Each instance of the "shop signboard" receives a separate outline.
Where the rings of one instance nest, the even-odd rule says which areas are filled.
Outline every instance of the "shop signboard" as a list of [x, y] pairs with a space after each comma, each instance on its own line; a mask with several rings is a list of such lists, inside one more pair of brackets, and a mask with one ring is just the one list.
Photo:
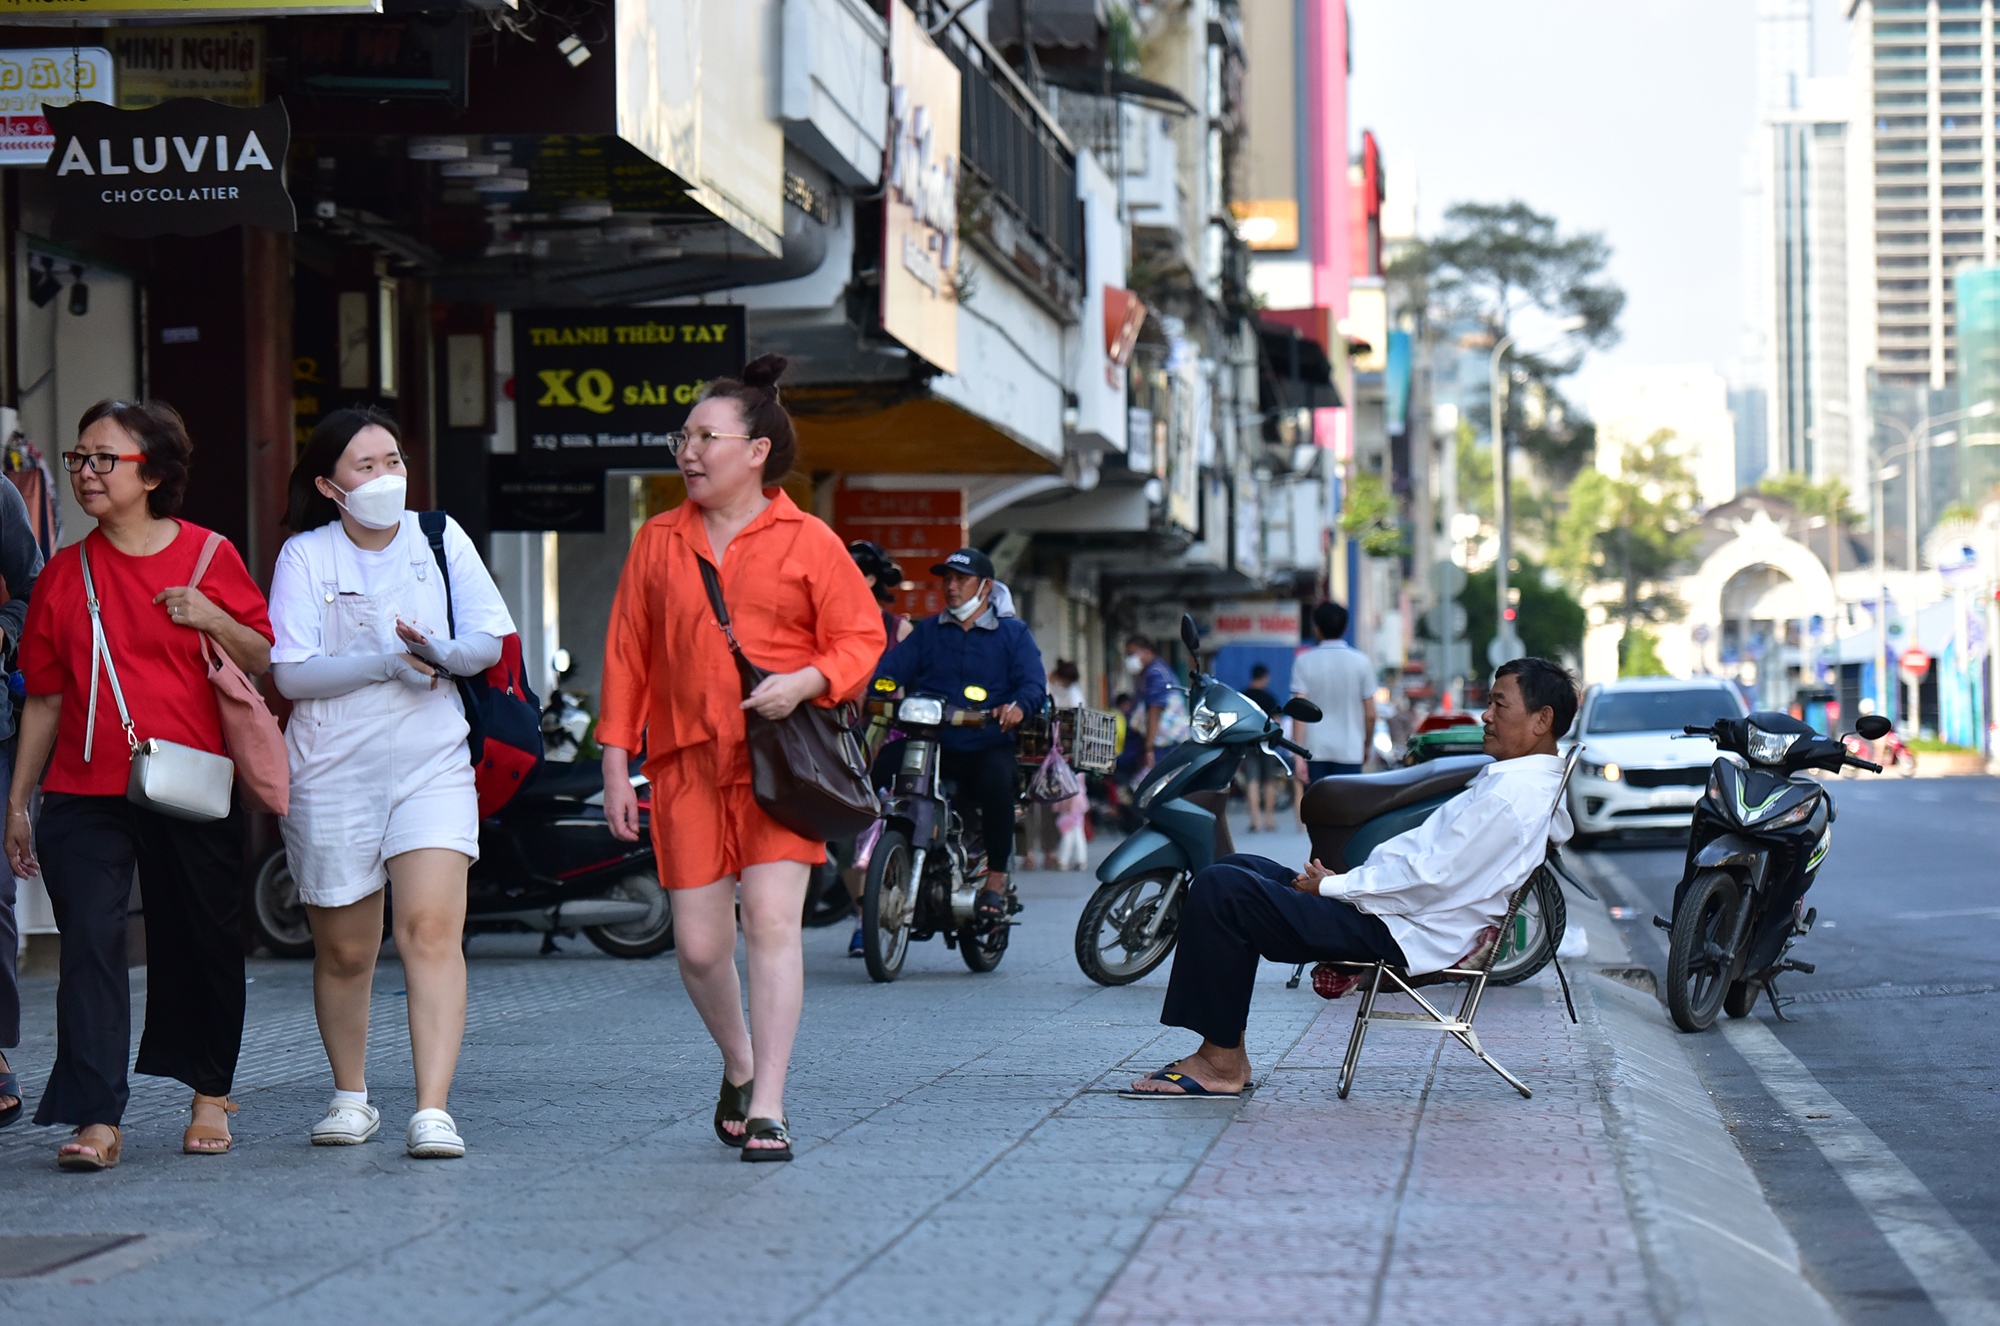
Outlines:
[[844, 543], [864, 538], [883, 547], [902, 569], [910, 589], [898, 593], [893, 610], [919, 619], [943, 611], [942, 583], [928, 569], [968, 543], [964, 492], [959, 489], [915, 490], [842, 489], [835, 494], [834, 528]]
[[283, 167], [289, 147], [289, 119], [281, 101], [255, 109], [234, 108], [185, 97], [143, 110], [127, 111], [88, 102], [47, 110], [57, 147], [43, 168], [56, 186], [55, 239], [97, 234], [143, 237], [167, 234], [202, 235], [243, 224], [286, 233], [297, 229], [293, 206], [284, 184]]
[[257, 109], [265, 102], [263, 78], [264, 30], [259, 24], [199, 26], [132, 27], [112, 30], [107, 39], [116, 69], [117, 106], [127, 110], [142, 109], [180, 98], [195, 97], [223, 105]]
[[1301, 643], [1300, 605], [1294, 600], [1244, 600], [1218, 602], [1214, 609], [1212, 630], [1204, 640], [1204, 647], [1219, 647], [1226, 644], [1257, 644], [1291, 646]]
[[112, 53], [100, 47], [19, 49], [0, 51], [0, 166], [38, 166], [47, 162], [54, 148], [54, 136], [44, 113], [46, 108], [84, 101], [111, 104], [114, 92], [114, 70]]
[[739, 305], [519, 309], [514, 314], [514, 391], [518, 452], [529, 467], [543, 472], [675, 468], [668, 436], [682, 426], [707, 382], [740, 372], [746, 361], [744, 309]]
[[603, 533], [606, 489], [604, 471], [570, 474], [533, 473], [522, 469], [520, 456], [496, 454], [487, 457], [487, 514], [489, 529], [576, 533]]
[[884, 212], [881, 309], [883, 329], [917, 355], [947, 373], [957, 373], [957, 223], [961, 78], [958, 68], [927, 35], [908, 4], [890, 5], [890, 153]]
[[381, 14], [382, 0], [0, 0], [0, 23], [31, 24], [48, 26], [110, 21], [141, 17], [184, 19], [222, 18], [242, 20], [261, 16], [282, 17], [322, 14]]

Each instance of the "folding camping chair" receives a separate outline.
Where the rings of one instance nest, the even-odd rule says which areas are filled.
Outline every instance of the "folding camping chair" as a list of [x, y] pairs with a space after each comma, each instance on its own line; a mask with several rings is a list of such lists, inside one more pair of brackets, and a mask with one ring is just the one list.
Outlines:
[[[1500, 926], [1482, 929], [1471, 952], [1451, 967], [1412, 978], [1406, 970], [1384, 962], [1324, 962], [1314, 968], [1314, 989], [1325, 997], [1335, 998], [1353, 988], [1356, 976], [1363, 990], [1337, 1086], [1337, 1095], [1345, 1100], [1352, 1086], [1364, 1042], [1371, 1026], [1450, 1034], [1527, 1099], [1533, 1091], [1494, 1059], [1481, 1044], [1473, 1024], [1503, 937], [1511, 932], [1523, 905], [1534, 889], [1560, 889], [1555, 872], [1556, 848], [1551, 844], [1548, 857], [1509, 897], [1509, 908]], [[1421, 987], [1462, 982], [1467, 990], [1455, 1016], [1448, 1015], [1418, 992]], [[1375, 1005], [1387, 982], [1389, 992], [1407, 995], [1419, 1005], [1421, 1012], [1377, 1011]], [[1567, 754], [1551, 814], [1558, 810], [1582, 748], [1580, 741]], [[1552, 952], [1562, 939], [1552, 926], [1549, 937]], [[1568, 999], [1567, 982], [1557, 961], [1557, 970]], [[1544, 916], [1558, 914], [1554, 907], [1544, 904]], [[1332, 973], [1350, 973], [1345, 979]]]

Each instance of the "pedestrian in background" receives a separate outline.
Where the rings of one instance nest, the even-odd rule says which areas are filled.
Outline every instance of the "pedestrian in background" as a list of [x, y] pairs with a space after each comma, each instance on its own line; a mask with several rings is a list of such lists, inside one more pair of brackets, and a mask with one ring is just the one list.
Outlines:
[[467, 999], [462, 940], [469, 865], [479, 857], [477, 800], [462, 702], [452, 677], [477, 675], [500, 659], [503, 638], [516, 630], [497, 589], [464, 530], [447, 518], [444, 539], [452, 595], [416, 514], [405, 509], [406, 464], [394, 422], [379, 411], [334, 410], [314, 430], [290, 477], [286, 526], [297, 531], [280, 552], [272, 583], [273, 681], [295, 705], [287, 730], [292, 806], [282, 825], [288, 863], [315, 938], [314, 1003], [335, 1086], [326, 1114], [310, 1130], [315, 1146], [366, 1142], [380, 1127], [380, 1109], [368, 1100], [365, 1067], [372, 982], [383, 931], [385, 884], [394, 890], [394, 938], [405, 976], [417, 1106], [406, 1130], [406, 1151], [415, 1158], [462, 1158], [466, 1145], [446, 1107], [463, 1035]]
[[[810, 867], [825, 861], [825, 845], [790, 832], [762, 810], [752, 792], [744, 710], [778, 721], [804, 703], [830, 704], [858, 696], [886, 647], [882, 616], [851, 556], [827, 525], [800, 510], [777, 484], [794, 466], [797, 439], [776, 385], [787, 361], [768, 355], [747, 365], [741, 378], [712, 381], [672, 444], [689, 492], [687, 503], [642, 525], [620, 577], [607, 636], [598, 741], [604, 752], [605, 817], [619, 839], [636, 841], [640, 817], [628, 774], [631, 755], [643, 749], [653, 797], [652, 833], [662, 884], [672, 891], [676, 952], [685, 987], [724, 1058], [714, 1131], [748, 1161], [789, 1161], [793, 1150], [782, 1098], [803, 998], [802, 909]], [[703, 586], [701, 562], [715, 568], [744, 656], [771, 674], [744, 700], [734, 658]], [[735, 955], [738, 887], [749, 971], [751, 1019], [746, 1027]]]
[[[0, 659], [9, 660], [0, 667], [0, 676], [11, 672], [24, 629], [29, 602], [45, 561], [28, 508], [18, 488], [13, 483], [0, 483], [0, 580], [4, 580], [8, 601], [0, 607]], [[0, 1049], [15, 1050], [20, 1040], [20, 1000], [17, 967], [19, 928], [16, 913], [16, 879], [11, 870], [0, 883]], [[24, 1101], [16, 1074], [5, 1055], [0, 1055], [0, 1128], [20, 1118]], [[15, 746], [15, 718], [12, 703], [0, 703], [0, 786], [11, 785]]]
[[1311, 750], [1300, 777], [1307, 784], [1329, 775], [1361, 773], [1374, 729], [1377, 680], [1371, 661], [1344, 640], [1350, 616], [1346, 607], [1331, 601], [1318, 604], [1311, 614], [1318, 645], [1298, 656], [1293, 665], [1291, 692], [1312, 701], [1323, 713], [1318, 723], [1297, 724], [1292, 740]]
[[1135, 682], [1135, 702], [1131, 720], [1140, 730], [1142, 742], [1138, 773], [1143, 775], [1161, 754], [1187, 737], [1189, 718], [1184, 694], [1174, 673], [1158, 655], [1151, 640], [1135, 633], [1126, 639], [1125, 669]]
[[[131, 745], [152, 738], [224, 755], [223, 729], [199, 638], [204, 633], [252, 678], [267, 671], [272, 633], [264, 600], [233, 546], [223, 540], [197, 586], [191, 583], [210, 532], [176, 517], [187, 485], [193, 448], [180, 415], [163, 402], [106, 400], [83, 414], [76, 449], [63, 455], [74, 495], [97, 529], [50, 559], [29, 606], [20, 652], [27, 693], [10, 793], [4, 846], [15, 874], [43, 876], [62, 936], [57, 1004], [57, 1057], [34, 1121], [77, 1130], [57, 1155], [64, 1170], [103, 1170], [120, 1160], [130, 1044], [127, 914], [135, 867], [142, 891], [148, 969], [145, 1020], [135, 1071], [178, 1079], [195, 1091], [183, 1152], [215, 1155], [231, 1149], [229, 1094], [240, 1048], [245, 1005], [244, 953], [239, 919], [243, 831], [240, 804], [218, 821], [179, 820], [126, 798]], [[85, 557], [100, 611], [106, 660], [95, 646], [83, 575]], [[123, 725], [106, 664], [131, 703], [132, 729]], [[46, 764], [40, 818], [30, 829], [29, 799]]]
[[[1244, 762], [1250, 830], [1276, 831], [1275, 809], [1279, 784], [1289, 778], [1290, 771], [1285, 759], [1260, 747], [1252, 752]], [[1260, 663], [1252, 666], [1248, 686], [1243, 693], [1274, 719], [1280, 716], [1281, 706], [1269, 689], [1270, 673], [1268, 666]]]

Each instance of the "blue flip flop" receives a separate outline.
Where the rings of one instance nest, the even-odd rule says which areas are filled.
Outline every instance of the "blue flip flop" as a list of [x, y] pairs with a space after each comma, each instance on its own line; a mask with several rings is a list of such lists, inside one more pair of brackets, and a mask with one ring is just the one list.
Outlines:
[[1206, 1088], [1191, 1076], [1175, 1071], [1177, 1062], [1147, 1075], [1147, 1080], [1170, 1082], [1181, 1089], [1177, 1092], [1161, 1092], [1126, 1090], [1118, 1092], [1119, 1098], [1141, 1100], [1170, 1099], [1242, 1099], [1255, 1089], [1255, 1083], [1247, 1083], [1243, 1089], [1233, 1092], [1214, 1091]]

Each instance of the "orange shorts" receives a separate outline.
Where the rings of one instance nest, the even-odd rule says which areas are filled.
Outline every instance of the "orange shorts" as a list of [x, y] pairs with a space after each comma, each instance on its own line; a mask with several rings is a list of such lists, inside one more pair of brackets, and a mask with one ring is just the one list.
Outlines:
[[819, 864], [826, 860], [825, 845], [789, 831], [764, 812], [754, 799], [746, 744], [718, 742], [683, 748], [645, 766], [651, 785], [651, 828], [661, 884], [669, 890], [701, 887], [740, 873], [745, 867], [779, 861]]

